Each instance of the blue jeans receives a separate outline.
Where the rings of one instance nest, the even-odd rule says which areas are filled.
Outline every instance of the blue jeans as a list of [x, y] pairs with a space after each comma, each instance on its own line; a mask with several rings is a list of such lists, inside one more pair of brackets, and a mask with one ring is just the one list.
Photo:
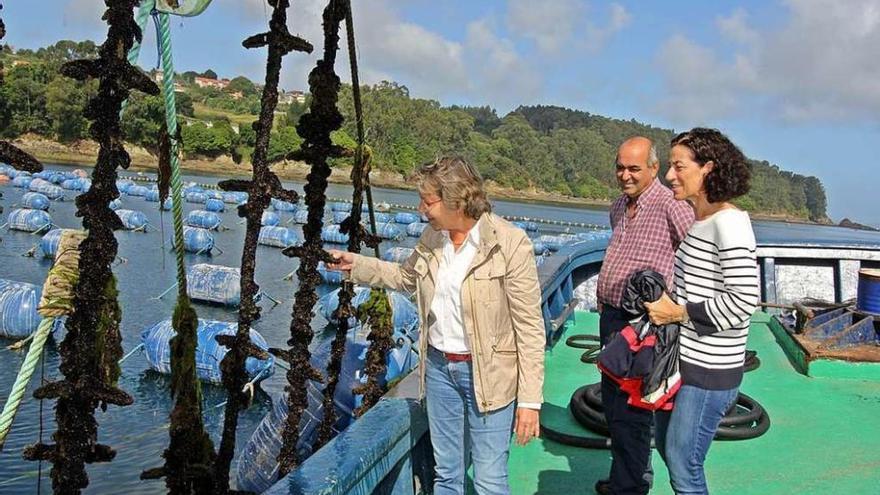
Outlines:
[[672, 411], [656, 411], [655, 416], [656, 425], [655, 438], [658, 449], [667, 466], [673, 491], [678, 495], [709, 494], [704, 471], [704, 462], [713, 438], [724, 414], [737, 397], [738, 388], [723, 390], [708, 390], [684, 384], [674, 397], [674, 407]]
[[429, 428], [435, 463], [434, 495], [463, 495], [465, 491], [465, 475], [469, 464], [473, 461], [474, 475], [474, 486], [478, 495], [509, 495], [508, 474], [508, 457], [514, 416], [515, 404], [511, 403], [500, 409], [486, 413], [478, 412], [472, 378], [472, 362], [449, 362], [441, 352], [429, 347], [426, 365], [426, 394]]

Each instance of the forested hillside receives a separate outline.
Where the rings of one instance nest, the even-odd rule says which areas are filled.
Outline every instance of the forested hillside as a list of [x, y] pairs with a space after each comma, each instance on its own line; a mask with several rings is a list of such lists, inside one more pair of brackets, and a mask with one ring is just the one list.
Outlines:
[[[444, 107], [438, 101], [412, 98], [405, 86], [390, 81], [362, 87], [368, 142], [374, 149], [375, 167], [408, 175], [417, 165], [447, 151], [468, 155], [488, 180], [518, 190], [538, 190], [608, 202], [618, 194], [614, 174], [615, 147], [626, 138], [641, 134], [654, 139], [664, 165], [673, 131], [630, 120], [613, 119], [576, 110], [550, 106], [522, 106], [502, 117], [489, 107]], [[91, 42], [64, 41], [36, 51], [0, 48], [0, 57], [7, 69], [5, 85], [0, 90], [0, 137], [12, 138], [31, 132], [67, 143], [88, 138], [87, 122], [81, 115], [82, 107], [95, 89], [94, 82], [82, 83], [59, 76], [58, 69], [64, 61], [97, 55], [97, 47]], [[177, 103], [182, 126], [183, 150], [188, 157], [215, 157], [226, 155], [248, 160], [255, 136], [249, 124], [257, 117], [260, 87], [241, 76], [225, 82], [223, 89], [195, 84], [196, 77], [216, 80], [218, 76], [208, 69], [203, 74], [190, 71], [178, 75]], [[815, 221], [826, 221], [826, 196], [820, 179], [787, 172], [765, 161], [751, 160], [753, 178], [751, 194], [739, 200], [739, 205], [753, 212], [808, 218]], [[137, 96], [130, 101], [122, 122], [128, 141], [155, 151], [163, 110], [162, 101], [157, 97]], [[301, 140], [293, 127], [308, 107], [308, 101], [280, 105], [270, 149], [271, 156], [280, 156], [297, 148]], [[350, 86], [344, 86], [339, 103], [346, 118], [344, 127], [334, 135], [337, 143], [352, 146], [355, 133], [354, 113]]]

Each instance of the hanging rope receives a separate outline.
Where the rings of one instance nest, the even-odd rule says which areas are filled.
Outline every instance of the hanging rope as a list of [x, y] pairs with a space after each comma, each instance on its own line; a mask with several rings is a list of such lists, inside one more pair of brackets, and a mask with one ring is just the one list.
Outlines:
[[48, 275], [43, 287], [38, 312], [42, 318], [38, 327], [33, 336], [30, 347], [0, 416], [0, 451], [11, 428], [27, 387], [43, 352], [43, 348], [57, 317], [68, 315], [72, 309], [73, 288], [78, 278], [79, 253], [78, 247], [85, 235], [83, 231], [66, 230], [62, 232], [54, 264]]
[[124, 148], [119, 116], [122, 105], [132, 88], [155, 96], [159, 92], [157, 86], [126, 60], [126, 56], [141, 34], [133, 18], [136, 0], [106, 1], [108, 7], [102, 17], [109, 25], [107, 40], [101, 45], [98, 60], [76, 60], [62, 65], [61, 74], [80, 81], [99, 79], [97, 94], [86, 105], [84, 115], [92, 121], [89, 130], [91, 137], [100, 143], [100, 148], [90, 190], [77, 197], [77, 215], [81, 217], [89, 235], [80, 243], [80, 264], [85, 267], [74, 289], [73, 311], [67, 321], [67, 336], [60, 346], [62, 380], [43, 385], [33, 393], [36, 398], [58, 399], [55, 408], [57, 430], [53, 435], [54, 445], [39, 443], [25, 449], [24, 457], [31, 460], [50, 460], [53, 464], [51, 473], [53, 490], [57, 493], [77, 494], [88, 485], [85, 463], [111, 461], [116, 454], [111, 447], [97, 443], [98, 429], [93, 410], [98, 406], [105, 408], [110, 404], [124, 406], [132, 403], [132, 397], [116, 387], [119, 371], [118, 361], [122, 351], [119, 328], [120, 312], [115, 281], [111, 268], [118, 246], [112, 230], [122, 228], [121, 220], [108, 206], [119, 195], [116, 185], [117, 167], [128, 168], [131, 159]]
[[[161, 206], [168, 196], [169, 180], [171, 189], [174, 248], [176, 258], [177, 300], [172, 320], [175, 336], [170, 339], [171, 394], [174, 399], [174, 407], [170, 415], [169, 445], [163, 454], [165, 462], [163, 467], [151, 469], [142, 473], [141, 479], [155, 479], [163, 476], [170, 494], [210, 494], [213, 489], [212, 467], [215, 457], [213, 443], [205, 430], [202, 415], [202, 399], [201, 386], [197, 376], [195, 357], [197, 346], [198, 316], [188, 296], [184, 256], [182, 180], [180, 174], [180, 159], [174, 83], [174, 72], [169, 14], [152, 10], [152, 14], [157, 31], [157, 38], [163, 76], [162, 91], [165, 113], [159, 171], [159, 201]], [[148, 0], [142, 6], [154, 3]]]
[[309, 346], [314, 335], [311, 325], [312, 309], [317, 301], [316, 287], [322, 282], [316, 268], [319, 261], [332, 262], [331, 256], [323, 250], [321, 235], [326, 197], [327, 180], [330, 174], [328, 159], [346, 155], [344, 148], [332, 144], [331, 133], [342, 126], [343, 118], [337, 107], [340, 81], [334, 70], [339, 41], [339, 28], [349, 8], [348, 0], [331, 0], [323, 12], [324, 49], [322, 59], [318, 61], [308, 78], [312, 97], [308, 113], [301, 117], [296, 127], [297, 133], [305, 139], [298, 151], [292, 154], [293, 159], [303, 160], [311, 166], [304, 189], [308, 215], [307, 223], [303, 226], [304, 242], [302, 246], [285, 248], [282, 252], [287, 256], [300, 258], [298, 272], [299, 286], [295, 294], [290, 329], [289, 350], [269, 349], [277, 358], [290, 364], [291, 370], [287, 372], [288, 383], [285, 388], [287, 395], [288, 414], [282, 432], [282, 447], [278, 457], [279, 465], [279, 476], [284, 476], [299, 463], [297, 448], [300, 439], [299, 424], [303, 411], [308, 406], [306, 380], [323, 381], [320, 372], [311, 365]]
[[277, 0], [273, 2], [272, 16], [269, 21], [269, 31], [249, 37], [242, 43], [245, 48], [268, 47], [265, 81], [262, 94], [259, 119], [252, 125], [257, 135], [252, 160], [253, 173], [251, 181], [227, 180], [219, 183], [220, 188], [227, 191], [248, 191], [248, 201], [238, 209], [239, 216], [245, 218], [246, 227], [241, 262], [241, 302], [237, 332], [234, 336], [217, 336], [216, 341], [230, 349], [221, 362], [222, 381], [228, 393], [228, 399], [225, 406], [224, 427], [214, 471], [215, 491], [224, 494], [229, 484], [229, 468], [234, 455], [238, 415], [249, 404], [250, 396], [246, 393], [248, 380], [245, 365], [247, 357], [266, 359], [269, 355], [250, 341], [250, 329], [253, 321], [259, 317], [260, 309], [256, 302], [256, 297], [260, 290], [254, 279], [257, 245], [262, 222], [262, 216], [273, 197], [288, 202], [298, 202], [298, 194], [282, 187], [280, 180], [269, 168], [268, 151], [275, 110], [277, 106], [281, 65], [283, 57], [292, 51], [312, 52], [312, 44], [290, 34], [287, 27], [288, 0]]
[[[362, 105], [360, 97], [358, 72], [352, 11], [350, 5], [345, 19], [357, 133], [357, 146], [354, 153], [354, 163], [350, 176], [353, 186], [351, 214], [342, 223], [340, 229], [343, 234], [349, 234], [348, 251], [354, 253], [360, 252], [362, 242], [373, 248], [377, 257], [380, 240], [376, 234], [375, 218], [372, 214], [373, 206], [371, 202], [368, 206], [371, 213], [372, 234], [368, 233], [361, 224], [364, 185], [368, 175], [371, 153], [364, 143], [364, 131]], [[338, 418], [334, 404], [335, 393], [341, 371], [349, 329], [349, 318], [356, 315], [351, 303], [354, 293], [354, 283], [344, 280], [338, 294], [338, 304], [334, 317], [337, 322], [336, 332], [331, 346], [330, 359], [327, 368], [327, 383], [323, 391], [322, 419], [314, 449], [316, 450], [327, 443], [333, 435], [333, 428]]]

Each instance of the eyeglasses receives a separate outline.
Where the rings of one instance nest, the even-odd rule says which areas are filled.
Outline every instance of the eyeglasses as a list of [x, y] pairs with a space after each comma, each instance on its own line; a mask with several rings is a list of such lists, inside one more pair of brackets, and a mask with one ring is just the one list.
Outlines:
[[442, 197], [435, 200], [429, 201], [428, 201], [423, 197], [420, 196], [420, 200], [419, 207], [424, 206], [426, 210], [427, 209], [438, 203], [442, 201]]

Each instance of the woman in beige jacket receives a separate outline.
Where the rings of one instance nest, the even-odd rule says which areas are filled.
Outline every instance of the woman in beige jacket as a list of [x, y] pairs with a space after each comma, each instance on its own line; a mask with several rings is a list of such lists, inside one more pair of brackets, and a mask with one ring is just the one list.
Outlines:
[[434, 490], [435, 495], [465, 494], [465, 474], [470, 461], [474, 466], [474, 485], [478, 494], [509, 494], [507, 463], [512, 425], [520, 445], [539, 435], [539, 413], [542, 397], [545, 332], [540, 304], [541, 296], [532, 244], [524, 232], [491, 212], [479, 173], [462, 158], [446, 157], [418, 169], [420, 212], [427, 218], [431, 228], [425, 230], [411, 256], [401, 265], [341, 251], [330, 251], [338, 262], [327, 267], [348, 272], [353, 282], [416, 294], [423, 339], [420, 343], [420, 380], [426, 399], [430, 433], [436, 466]]

